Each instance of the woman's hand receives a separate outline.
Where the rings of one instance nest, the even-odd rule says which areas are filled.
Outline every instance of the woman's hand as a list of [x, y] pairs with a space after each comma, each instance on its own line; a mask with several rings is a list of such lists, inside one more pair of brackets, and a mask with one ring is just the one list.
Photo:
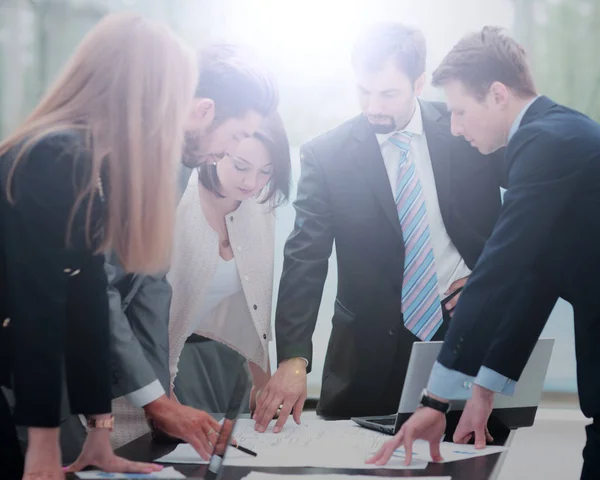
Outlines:
[[[248, 361], [248, 364], [252, 379], [253, 385], [250, 394], [249, 404], [251, 416], [253, 415], [257, 406], [257, 402], [263, 390], [271, 378], [270, 365], [267, 371], [263, 371], [262, 368], [253, 362]], [[267, 363], [269, 365], [268, 360]]]
[[256, 408], [257, 402], [257, 400], [261, 392], [261, 390], [254, 385], [253, 385], [250, 393], [249, 404], [250, 409], [250, 413], [252, 416]]
[[23, 480], [64, 480], [65, 476], [61, 464], [61, 453], [59, 443], [59, 428], [28, 428], [28, 446], [25, 459], [25, 464]]
[[106, 472], [117, 473], [149, 473], [162, 470], [163, 466], [154, 464], [130, 461], [118, 456], [114, 454], [110, 441], [110, 433], [109, 429], [99, 428], [91, 430], [88, 434], [81, 453], [77, 460], [65, 470], [68, 472], [78, 472], [90, 466], [98, 468]]

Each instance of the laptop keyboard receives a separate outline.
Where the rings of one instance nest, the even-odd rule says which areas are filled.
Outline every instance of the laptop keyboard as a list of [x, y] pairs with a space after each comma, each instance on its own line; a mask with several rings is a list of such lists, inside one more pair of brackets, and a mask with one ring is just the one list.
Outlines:
[[380, 425], [389, 426], [394, 426], [396, 422], [396, 417], [394, 416], [390, 416], [392, 417], [383, 417], [370, 420], [372, 421], [372, 422]]

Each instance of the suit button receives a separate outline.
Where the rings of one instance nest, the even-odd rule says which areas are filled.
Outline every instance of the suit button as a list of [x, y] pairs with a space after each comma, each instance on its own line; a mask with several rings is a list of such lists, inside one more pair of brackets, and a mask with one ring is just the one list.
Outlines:
[[234, 219], [234, 217], [232, 216], [230, 216], [229, 219], [232, 223]]
[[253, 309], [256, 310], [257, 310], [258, 306], [257, 308], [257, 305], [253, 305]]
[[267, 339], [267, 337], [266, 333], [263, 333], [263, 339]]
[[394, 336], [396, 333], [396, 329], [394, 328], [390, 328], [388, 332], [389, 336]]
[[4, 319], [2, 323], [2, 327], [5, 328], [9, 326], [11, 321], [12, 320], [8, 317]]

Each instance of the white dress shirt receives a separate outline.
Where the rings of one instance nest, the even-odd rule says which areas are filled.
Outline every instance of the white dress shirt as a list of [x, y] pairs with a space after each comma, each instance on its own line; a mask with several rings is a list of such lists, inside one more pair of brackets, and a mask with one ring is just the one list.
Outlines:
[[[416, 101], [416, 108], [412, 118], [403, 130], [411, 133], [410, 154], [415, 164], [417, 174], [420, 181], [425, 201], [438, 282], [438, 290], [441, 298], [446, 297], [445, 293], [453, 282], [470, 275], [471, 271], [467, 266], [451, 240], [443, 223], [427, 141], [423, 126], [420, 104]], [[395, 197], [398, 171], [401, 153], [399, 148], [388, 140], [393, 133], [382, 135], [377, 135], [392, 191]]]

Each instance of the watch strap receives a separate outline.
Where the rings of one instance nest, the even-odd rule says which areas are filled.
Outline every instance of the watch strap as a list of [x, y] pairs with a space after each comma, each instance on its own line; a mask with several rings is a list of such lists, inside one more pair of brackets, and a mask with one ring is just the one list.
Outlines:
[[421, 401], [420, 402], [422, 406], [426, 407], [431, 408], [445, 414], [449, 411], [451, 406], [450, 402], [445, 402], [435, 399], [428, 395], [427, 391], [424, 391], [421, 397]]

